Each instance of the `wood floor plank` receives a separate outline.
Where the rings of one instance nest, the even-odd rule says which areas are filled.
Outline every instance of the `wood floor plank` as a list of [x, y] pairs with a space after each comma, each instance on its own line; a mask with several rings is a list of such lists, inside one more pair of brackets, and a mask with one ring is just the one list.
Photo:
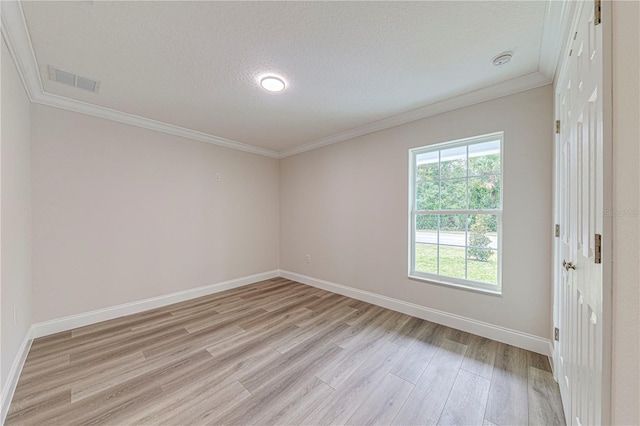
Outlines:
[[382, 346], [363, 363], [356, 367], [344, 382], [344, 384], [332, 394], [330, 399], [310, 413], [303, 423], [320, 425], [333, 424], [344, 424], [354, 413], [365, 398], [376, 389], [402, 355], [405, 349], [395, 344], [385, 341]]
[[36, 402], [29, 404], [21, 404], [19, 400], [12, 402], [9, 412], [5, 421], [6, 425], [15, 424], [29, 425], [44, 424], [49, 418], [52, 412], [62, 411], [68, 408], [71, 403], [71, 390], [67, 386], [56, 390], [43, 398], [32, 398]]
[[496, 353], [498, 348], [498, 342], [478, 336], [471, 336], [470, 343], [461, 368], [467, 371], [487, 379], [491, 379], [493, 371]]
[[116, 332], [123, 329], [130, 329], [132, 326], [155, 321], [160, 318], [167, 317], [171, 314], [165, 311], [152, 310], [132, 315], [128, 318], [126, 317], [122, 317], [94, 324], [89, 325], [72, 330], [72, 338], [77, 340], [82, 337], [87, 338], [102, 336]]
[[132, 326], [131, 330], [135, 335], [139, 335], [159, 329], [168, 330], [176, 328], [184, 327], [198, 321], [202, 321], [211, 320], [213, 317], [220, 316], [219, 312], [212, 308], [207, 308], [193, 313], [190, 315], [181, 316], [169, 315], [166, 317], [153, 322], [146, 322], [142, 324]]
[[[385, 309], [379, 306], [373, 305], [369, 305], [366, 307], [358, 310], [345, 322], [350, 325], [355, 326], [361, 323], [367, 323], [373, 320], [383, 313]], [[350, 307], [353, 304], [349, 304]]]
[[449, 394], [453, 386], [468, 346], [445, 339], [420, 378], [398, 414], [392, 423], [398, 425], [436, 424], [445, 406]]
[[31, 346], [6, 419], [5, 425], [99, 425], [286, 424], [382, 424], [483, 423], [488, 426], [510, 424], [561, 424], [563, 419], [559, 394], [546, 357], [359, 301], [281, 278], [277, 278], [36, 339]]
[[390, 339], [391, 342], [399, 345], [405, 347], [409, 346], [424, 333], [425, 328], [434, 327], [436, 324], [414, 317], [412, 317], [403, 325], [401, 329], [396, 332]]
[[297, 425], [301, 425], [306, 417], [318, 407], [324, 404], [331, 396], [336, 391], [321, 380], [313, 377], [310, 381], [312, 385], [305, 390], [304, 394], [300, 394], [295, 398], [288, 401], [288, 404], [273, 415], [268, 417], [266, 415], [258, 420], [264, 424]]
[[528, 422], [532, 425], [565, 425], [565, 418], [563, 408], [561, 402], [559, 388], [553, 377], [552, 373], [529, 365], [528, 370], [528, 395], [529, 415]]
[[58, 368], [64, 368], [70, 363], [70, 354], [66, 353], [60, 353], [58, 354], [54, 354], [50, 357], [45, 359], [35, 360], [31, 357], [28, 356], [22, 369], [21, 378], [26, 378], [33, 375], [37, 375], [40, 376], [48, 371]]
[[497, 352], [495, 360], [485, 419], [499, 425], [526, 424], [528, 420], [528, 384], [527, 351], [501, 343]]
[[463, 331], [450, 328], [447, 328], [447, 332], [446, 337], [449, 340], [468, 346], [470, 345], [473, 335], [469, 333]]
[[311, 293], [309, 292], [300, 292], [300, 293], [287, 296], [283, 297], [275, 298], [271, 301], [265, 301], [261, 302], [261, 308], [267, 311], [271, 312], [282, 308], [283, 307], [298, 306], [303, 306], [309, 303], [311, 303], [321, 298], [316, 292]]
[[350, 327], [351, 332], [338, 342], [337, 345], [346, 349], [356, 347], [364, 343], [380, 339], [391, 332], [400, 328], [404, 325], [401, 321], [410, 319], [404, 315], [394, 311], [385, 310], [379, 315], [368, 322], [355, 325]]
[[198, 394], [189, 394], [182, 396], [175, 396], [169, 399], [169, 402], [161, 406], [153, 407], [145, 412], [139, 413], [131, 419], [131, 424], [154, 426], [159, 424], [174, 425], [189, 425], [208, 424], [212, 418], [223, 415], [229, 410], [247, 400], [252, 395], [240, 383], [232, 381], [204, 388]]
[[348, 419], [347, 424], [352, 425], [388, 425], [393, 420], [414, 387], [412, 384], [390, 373], [389, 372], [382, 381], [363, 402], [352, 416]]
[[121, 356], [104, 358], [99, 362], [85, 362], [75, 365], [71, 363], [67, 364], [64, 369], [55, 369], [50, 373], [46, 373], [41, 376], [32, 376], [20, 383], [15, 392], [13, 399], [23, 404], [27, 404], [31, 401], [46, 397], [49, 393], [54, 393], [59, 389], [63, 387], [70, 387], [70, 383], [74, 383], [81, 380], [85, 377], [125, 365], [129, 362], [134, 362], [142, 357], [141, 352], [132, 352]]
[[[318, 315], [309, 320], [298, 321], [299, 328], [299, 329], [278, 341], [273, 343], [272, 347], [282, 353], [285, 353], [306, 341], [315, 337], [319, 333], [323, 333], [326, 329], [330, 329], [335, 326], [336, 322], [340, 322], [340, 320], [349, 316], [354, 309], [347, 306], [341, 306], [330, 315]], [[336, 333], [332, 338], [336, 338], [340, 334]], [[345, 323], [343, 329], [349, 328]], [[302, 327], [299, 324], [304, 324]]]
[[[283, 423], [283, 420], [288, 416], [292, 418], [299, 417], [303, 414], [307, 414], [309, 409], [317, 405], [317, 398], [326, 398], [334, 392], [332, 388], [312, 375], [303, 377], [299, 376], [295, 378], [296, 384], [284, 391], [280, 391], [271, 398], [267, 398], [263, 400], [264, 402], [258, 405], [258, 413], [247, 423], [258, 425], [289, 424], [296, 424], [294, 423]], [[255, 394], [255, 398], [265, 398], [264, 390]], [[311, 401], [316, 400], [316, 404]]]
[[200, 394], [209, 388], [213, 388], [233, 382], [240, 382], [254, 375], [256, 371], [260, 371], [280, 359], [281, 355], [280, 353], [265, 345], [264, 347], [260, 347], [253, 351], [237, 357], [231, 361], [226, 363], [222, 363], [214, 357], [213, 361], [216, 369], [211, 369], [208, 374], [198, 371], [191, 371], [177, 380], [161, 385], [165, 394], [170, 397], [177, 395], [181, 397]]
[[214, 327], [228, 325], [234, 325], [238, 322], [247, 319], [260, 315], [266, 312], [265, 310], [249, 305], [245, 305], [220, 315], [204, 317], [190, 323], [184, 327], [189, 333], [196, 333]]
[[214, 311], [219, 313], [216, 309], [216, 307], [222, 306], [227, 303], [242, 300], [240, 295], [228, 295], [230, 296], [214, 299], [210, 299], [206, 297], [200, 298], [198, 302], [186, 305], [176, 306], [173, 305], [169, 311], [170, 315], [175, 318], [186, 317], [209, 311]]
[[150, 360], [158, 357], [171, 358], [196, 352], [214, 343], [221, 342], [233, 337], [237, 337], [246, 333], [246, 331], [237, 326], [216, 325], [208, 329], [204, 329], [194, 333], [190, 333], [186, 336], [182, 336], [178, 345], [173, 342], [161, 342], [157, 345], [155, 345], [143, 349], [143, 353], [146, 359]]
[[[312, 294], [316, 289], [310, 289], [306, 287], [297, 285], [292, 286], [287, 284], [287, 282], [282, 282], [276, 286], [259, 292], [257, 291], [250, 294], [245, 294], [240, 297], [245, 301], [245, 304], [260, 300], [262, 306], [276, 300], [281, 300], [288, 297], [291, 297], [302, 294]], [[233, 307], [233, 304], [225, 304], [225, 306]]]
[[82, 400], [83, 403], [71, 404], [68, 410], [53, 416], [50, 424], [91, 424], [124, 423], [126, 418], [147, 407], [155, 404], [156, 400], [163, 397], [162, 385], [178, 378], [189, 370], [202, 364], [211, 362], [211, 355], [205, 351], [201, 351], [192, 356], [168, 363], [152, 371], [112, 387]]
[[440, 418], [438, 424], [443, 425], [477, 425], [482, 424], [486, 408], [487, 399], [490, 386], [490, 380], [461, 369], [459, 372]]
[[307, 308], [314, 311], [322, 312], [338, 303], [345, 304], [343, 305], [347, 306], [351, 305], [350, 300], [348, 300], [343, 296], [337, 294], [331, 293], [327, 293], [319, 299], [313, 302], [306, 305]]
[[237, 322], [238, 326], [247, 331], [253, 330], [262, 326], [266, 323], [273, 322], [277, 322], [281, 324], [294, 324], [300, 320], [310, 317], [313, 311], [312, 311], [305, 307], [296, 307], [286, 306], [278, 310], [265, 312], [252, 317]]
[[29, 353], [29, 362], [40, 362], [58, 356], [63, 352], [69, 354], [76, 352], [80, 352], [96, 345], [96, 343], [104, 344], [113, 341], [119, 341], [123, 338], [129, 338], [133, 335], [130, 326], [121, 330], [110, 333], [98, 333], [85, 335], [78, 337], [71, 337], [67, 340], [56, 344], [49, 345], [45, 348], [35, 349]]
[[546, 372], [552, 373], [549, 357], [544, 355], [532, 352], [527, 353], [528, 366], [536, 368]]
[[257, 372], [241, 382], [251, 393], [255, 392], [266, 387], [272, 386], [273, 382], [278, 382], [284, 380], [291, 375], [296, 376], [300, 375], [304, 372], [313, 374], [332, 360], [344, 350], [330, 343], [333, 335], [337, 334], [348, 325], [342, 324], [335, 324], [331, 327], [325, 329], [323, 333], [311, 340], [289, 352], [282, 355], [277, 361]]
[[309, 316], [295, 323], [300, 328], [310, 327], [313, 326], [319, 322], [332, 319], [336, 319], [346, 323], [343, 319], [345, 313], [353, 314], [356, 310], [349, 306], [349, 300], [345, 298], [336, 302], [335, 302], [321, 310], [311, 307], [316, 303], [309, 303], [306, 307], [314, 312]]
[[95, 364], [120, 357], [143, 350], [147, 350], [155, 345], [159, 344], [161, 340], [166, 342], [172, 339], [175, 341], [180, 341], [188, 336], [188, 332], [183, 328], [168, 330], [156, 330], [134, 337], [132, 335], [127, 338], [111, 341], [107, 344], [93, 345], [79, 352], [71, 351], [71, 356], [70, 361], [72, 365], [79, 365], [84, 363], [91, 364]]
[[70, 340], [72, 336], [72, 330], [65, 331], [56, 333], [50, 335], [37, 338], [32, 342], [32, 348], [36, 349], [41, 350], [50, 345], [57, 345], [63, 342]]
[[236, 336], [214, 344], [208, 347], [207, 350], [221, 366], [225, 365], [238, 359], [251, 356], [262, 349], [273, 341], [297, 330], [297, 326], [282, 324], [284, 325], [266, 326], [257, 330]]
[[237, 409], [221, 418], [215, 419], [216, 424], [253, 424], [260, 423], [262, 418], [266, 415], [272, 415], [280, 411], [290, 403], [291, 399], [296, 399], [308, 393], [310, 388], [316, 381], [313, 374], [316, 368], [315, 364], [321, 364], [335, 356], [342, 349], [334, 345], [329, 345], [320, 350], [308, 355], [309, 364], [303, 365], [302, 361], [295, 362], [293, 368], [280, 369], [265, 382], [259, 382], [253, 377], [241, 382], [252, 393], [252, 398]]
[[406, 353], [402, 360], [393, 368], [392, 373], [405, 380], [415, 385], [439, 348], [439, 346], [443, 341], [447, 331], [446, 327], [437, 325], [433, 323], [423, 322], [420, 329], [420, 333], [413, 339], [407, 347]]
[[373, 353], [381, 349], [385, 341], [370, 341], [357, 348], [345, 350], [330, 362], [326, 364], [316, 372], [316, 376], [335, 389], [340, 388], [352, 372], [369, 359]]
[[73, 403], [128, 380], [141, 374], [145, 369], [140, 367], [148, 367], [148, 363], [146, 366], [146, 359], [141, 352], [131, 354], [127, 359], [119, 359], [117, 363], [101, 369], [92, 371], [75, 380], [71, 386], [71, 402]]

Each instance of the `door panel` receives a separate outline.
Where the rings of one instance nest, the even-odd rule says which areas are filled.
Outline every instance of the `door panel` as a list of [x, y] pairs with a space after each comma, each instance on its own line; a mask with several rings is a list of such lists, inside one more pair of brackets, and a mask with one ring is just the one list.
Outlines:
[[594, 2], [582, 2], [576, 30], [570, 43], [571, 56], [560, 72], [557, 87], [556, 110], [561, 123], [561, 130], [557, 140], [559, 160], [557, 164], [558, 218], [561, 229], [557, 265], [566, 265], [558, 275], [556, 308], [560, 339], [555, 348], [556, 365], [567, 424], [601, 424], [603, 330], [602, 325], [603, 289], [602, 265], [596, 261], [595, 235], [603, 233], [603, 120], [602, 83], [603, 79], [602, 56], [602, 25], [595, 25]]

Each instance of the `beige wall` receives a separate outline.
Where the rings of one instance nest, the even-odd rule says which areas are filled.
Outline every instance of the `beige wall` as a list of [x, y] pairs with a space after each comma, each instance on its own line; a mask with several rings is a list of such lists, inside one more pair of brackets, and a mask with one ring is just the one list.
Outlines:
[[[640, 234], [640, 217], [627, 214], [613, 217], [613, 319], [612, 420], [614, 424], [640, 425]], [[614, 209], [621, 212], [631, 212], [640, 209], [640, 62], [640, 7], [638, 2], [613, 2], [613, 151]]]
[[[241, 152], [72, 112], [34, 104], [32, 119], [33, 220], [33, 299], [34, 323], [63, 317], [277, 269], [279, 240], [278, 160]], [[215, 181], [215, 173], [221, 173], [221, 181]]]
[[[546, 338], [550, 338], [551, 310], [550, 256], [552, 239], [551, 209], [552, 181], [552, 87], [546, 86], [418, 121], [283, 159], [280, 164], [281, 269], [376, 293]], [[503, 296], [496, 296], [407, 279], [408, 197], [408, 148], [504, 130]], [[305, 263], [305, 254], [310, 254], [313, 262]]]
[[[30, 167], [30, 104], [14, 63], [3, 40], [1, 50], [2, 59], [1, 78], [1, 121], [0, 168], [1, 172], [0, 205], [0, 246], [1, 316], [1, 383], [4, 391], [9, 371], [28, 332], [31, 325], [31, 180]], [[14, 308], [16, 312], [16, 325], [13, 318]]]

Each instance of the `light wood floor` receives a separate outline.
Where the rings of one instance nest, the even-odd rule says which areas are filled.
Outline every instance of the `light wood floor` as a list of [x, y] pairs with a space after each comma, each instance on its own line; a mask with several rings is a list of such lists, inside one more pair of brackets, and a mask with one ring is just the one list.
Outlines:
[[158, 424], [401, 424], [449, 424], [486, 425], [563, 424], [563, 415], [558, 388], [544, 356], [283, 279], [276, 279], [34, 340], [12, 402], [6, 425]]

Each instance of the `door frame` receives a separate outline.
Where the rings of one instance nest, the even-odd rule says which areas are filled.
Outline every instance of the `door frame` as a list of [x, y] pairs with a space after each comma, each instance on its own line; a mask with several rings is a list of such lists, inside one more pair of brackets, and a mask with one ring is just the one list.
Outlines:
[[[602, 370], [601, 408], [602, 424], [611, 424], [612, 334], [612, 291], [613, 273], [612, 216], [603, 213], [602, 257], [603, 303]], [[603, 44], [603, 82], [602, 87], [606, 89], [602, 92], [603, 112], [603, 208], [607, 211], [613, 211], [613, 162], [612, 75], [612, 8], [611, 1], [601, 1], [602, 28]], [[557, 84], [562, 74], [567, 67], [572, 37], [576, 29], [581, 8], [571, 1], [568, 14], [568, 31], [563, 35], [561, 55], [553, 83], [554, 120], [559, 119], [560, 115], [557, 108], [558, 90]], [[561, 264], [560, 253], [560, 238], [554, 238], [552, 263], [553, 301], [552, 325], [551, 336], [554, 336], [554, 328], [559, 325], [559, 293], [562, 276], [559, 272]], [[552, 196], [554, 224], [559, 223], [559, 181], [558, 176], [560, 152], [559, 136], [554, 133], [553, 165], [554, 167]], [[556, 365], [559, 361], [556, 356], [557, 346], [552, 338], [552, 365], [556, 382], [558, 378]], [[585, 8], [592, 2], [582, 0]]]

